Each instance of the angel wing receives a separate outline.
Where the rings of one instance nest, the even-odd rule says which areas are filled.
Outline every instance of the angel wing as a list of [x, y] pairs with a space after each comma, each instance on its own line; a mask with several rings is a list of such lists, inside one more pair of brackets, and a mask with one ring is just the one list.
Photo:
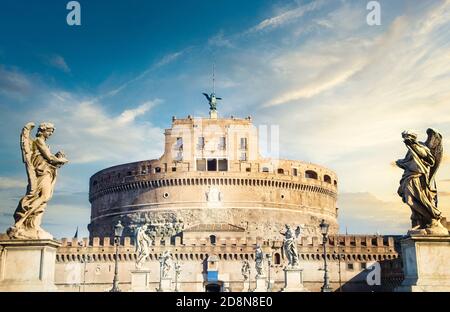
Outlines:
[[25, 164], [28, 180], [28, 188], [27, 192], [30, 194], [35, 190], [36, 178], [34, 167], [31, 160], [32, 154], [32, 148], [34, 141], [31, 137], [31, 131], [35, 126], [34, 122], [29, 122], [23, 127], [20, 138], [20, 143], [22, 154], [22, 159]]
[[425, 143], [425, 144], [430, 150], [430, 151], [435, 159], [435, 162], [433, 166], [430, 170], [429, 181], [432, 182], [442, 160], [443, 153], [442, 136], [439, 132], [434, 129], [430, 128], [428, 130], [427, 128], [427, 133], [428, 137]]
[[208, 102], [211, 102], [211, 98], [210, 95], [209, 95], [205, 93], [201, 93], [207, 98]]

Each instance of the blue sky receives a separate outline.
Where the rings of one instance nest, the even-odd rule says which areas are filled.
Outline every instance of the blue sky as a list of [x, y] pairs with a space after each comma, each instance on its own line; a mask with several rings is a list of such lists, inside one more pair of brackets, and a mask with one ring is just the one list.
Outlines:
[[[437, 127], [443, 134], [446, 148], [450, 134], [450, 1], [381, 1], [381, 26], [367, 26], [367, 1], [263, 1], [102, 1], [98, 0], [80, 1], [82, 26], [67, 26], [66, 0], [41, 1], [2, 0], [0, 13], [0, 120], [3, 130], [0, 135], [0, 232], [9, 227], [18, 199], [24, 194], [25, 172], [20, 157], [18, 134], [27, 121], [54, 121], [57, 129], [50, 143], [54, 150], [63, 149], [72, 162], [61, 170], [55, 194], [44, 219], [44, 226], [57, 237], [71, 236], [78, 225], [82, 235], [86, 236], [90, 213], [87, 195], [89, 177], [98, 170], [114, 164], [159, 157], [163, 149], [163, 129], [170, 126], [171, 116], [207, 116], [207, 106], [201, 93], [211, 88], [211, 65], [216, 63], [217, 91], [224, 99], [219, 108], [221, 115], [252, 116], [256, 124], [280, 124], [281, 157], [315, 162], [334, 168], [340, 179], [340, 221], [342, 231], [365, 233], [403, 233], [408, 227], [409, 211], [395, 194], [401, 172], [392, 166], [393, 161], [405, 155], [399, 134], [405, 129], [415, 129], [423, 136], [427, 127]], [[444, 213], [450, 214], [450, 165], [447, 155], [438, 176]]]

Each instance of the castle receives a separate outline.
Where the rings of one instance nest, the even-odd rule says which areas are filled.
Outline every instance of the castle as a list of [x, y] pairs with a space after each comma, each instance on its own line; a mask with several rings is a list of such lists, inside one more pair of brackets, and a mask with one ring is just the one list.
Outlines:
[[[270, 280], [270, 290], [275, 291], [283, 289], [286, 258], [283, 252], [281, 232], [285, 225], [301, 226], [302, 232], [297, 245], [305, 290], [318, 291], [323, 283], [323, 269], [322, 236], [319, 231], [319, 223], [323, 220], [329, 224], [327, 255], [331, 287], [336, 291], [381, 290], [392, 290], [403, 278], [397, 237], [338, 234], [337, 208], [338, 178], [332, 170], [319, 165], [299, 161], [262, 157], [259, 152], [262, 147], [261, 135], [253, 124], [251, 118], [219, 118], [214, 105], [208, 118], [172, 118], [172, 127], [165, 130], [165, 150], [161, 158], [119, 165], [102, 170], [91, 177], [89, 196], [91, 204], [90, 239], [63, 239], [56, 255], [55, 285], [62, 291], [104, 291], [110, 289], [114, 273], [115, 250], [113, 242], [115, 224], [120, 220], [124, 228], [118, 254], [120, 288], [124, 291], [133, 290], [133, 273], [137, 269], [134, 235], [137, 228], [146, 224], [155, 237], [145, 267], [146, 291], [156, 291], [160, 282], [160, 255], [168, 249], [182, 268], [177, 283], [173, 288], [182, 291], [245, 291], [241, 269], [243, 261], [248, 260], [251, 266], [248, 289], [254, 288], [255, 268], [255, 249], [258, 244], [269, 258], [264, 264], [264, 269]], [[382, 284], [368, 285], [367, 275], [375, 263], [380, 264]]]

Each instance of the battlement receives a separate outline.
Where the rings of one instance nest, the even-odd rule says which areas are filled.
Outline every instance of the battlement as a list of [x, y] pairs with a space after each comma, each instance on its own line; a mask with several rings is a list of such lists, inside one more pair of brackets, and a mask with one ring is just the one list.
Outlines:
[[[267, 240], [257, 237], [249, 237], [241, 239], [235, 238], [231, 238], [221, 239], [214, 243], [206, 239], [200, 239], [194, 243], [191, 239], [186, 243], [183, 242], [181, 237], [175, 237], [171, 240], [167, 239], [155, 240], [153, 246], [223, 246], [255, 246], [258, 244], [275, 248], [282, 247], [283, 240]], [[357, 248], [386, 247], [395, 248], [395, 243], [401, 236], [360, 235], [329, 235], [327, 247], [331, 248], [336, 247], [353, 247]], [[75, 238], [60, 238], [61, 248], [73, 247], [78, 248], [103, 247], [115, 247], [114, 242], [108, 237], [94, 237], [90, 239], [86, 238], [79, 239]], [[298, 240], [298, 247], [312, 247], [321, 246], [323, 242], [321, 237], [314, 236], [312, 237], [300, 237]], [[131, 237], [122, 237], [119, 244], [120, 247], [134, 247], [134, 239]]]

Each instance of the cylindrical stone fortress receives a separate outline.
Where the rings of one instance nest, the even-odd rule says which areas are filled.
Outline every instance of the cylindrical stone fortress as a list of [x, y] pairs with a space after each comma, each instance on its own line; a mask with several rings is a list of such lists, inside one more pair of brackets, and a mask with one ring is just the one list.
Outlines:
[[165, 153], [160, 159], [136, 162], [116, 166], [99, 171], [91, 177], [89, 197], [92, 206], [90, 227], [90, 236], [113, 236], [113, 225], [120, 219], [125, 227], [125, 235], [132, 235], [134, 227], [146, 223], [160, 221], [171, 223], [182, 223], [185, 230], [200, 225], [219, 225], [228, 224], [244, 230], [248, 235], [267, 238], [279, 238], [285, 224], [302, 225], [304, 235], [317, 235], [320, 221], [324, 218], [330, 225], [330, 233], [338, 233], [336, 199], [337, 201], [337, 178], [334, 172], [322, 166], [299, 161], [264, 158], [259, 155], [260, 143], [257, 130], [253, 125], [250, 117], [243, 119], [232, 118], [218, 119], [213, 114], [211, 118], [193, 118], [179, 119], [173, 118], [172, 127], [165, 131]]

